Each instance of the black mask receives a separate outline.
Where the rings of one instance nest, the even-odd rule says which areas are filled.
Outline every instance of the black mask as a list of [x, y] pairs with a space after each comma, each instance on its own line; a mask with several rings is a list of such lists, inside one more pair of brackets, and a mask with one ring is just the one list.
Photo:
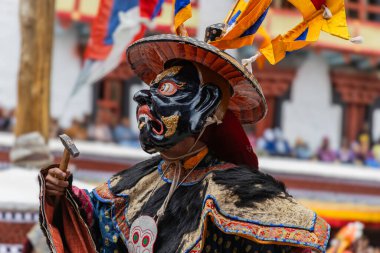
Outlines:
[[206, 119], [214, 113], [221, 100], [222, 95], [220, 89], [216, 86], [211, 84], [201, 85], [199, 74], [196, 67], [191, 62], [182, 62], [170, 67], [157, 76], [150, 86], [150, 90], [141, 90], [134, 95], [134, 100], [138, 103], [137, 112], [136, 114], [140, 131], [140, 140], [142, 148], [148, 153], [152, 153], [170, 148], [187, 137], [193, 136], [199, 134], [206, 123]]

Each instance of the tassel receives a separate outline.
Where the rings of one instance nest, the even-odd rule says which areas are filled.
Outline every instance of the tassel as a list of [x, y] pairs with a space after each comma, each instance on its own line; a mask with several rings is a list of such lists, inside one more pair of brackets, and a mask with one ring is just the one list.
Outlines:
[[154, 28], [154, 24], [153, 23], [150, 19], [146, 18], [140, 18], [136, 20], [135, 18], [131, 16], [132, 14], [120, 11], [118, 14], [119, 20], [122, 26], [120, 27], [125, 28], [132, 28], [140, 24], [144, 24], [145, 25], [151, 30]]
[[210, 125], [216, 123], [218, 125], [222, 123], [222, 121], [220, 119], [219, 120], [215, 114], [211, 117], [208, 117], [206, 120], [206, 122], [204, 128], [205, 128]]
[[333, 15], [332, 14], [331, 10], [325, 5], [322, 5], [322, 6], [324, 10], [322, 15], [324, 19], [331, 19]]
[[230, 31], [232, 30], [232, 29], [235, 25], [235, 23], [227, 27], [225, 34], [226, 34]]
[[350, 42], [356, 44], [362, 44], [364, 40], [365, 39], [361, 36], [358, 36], [350, 38]]
[[179, 25], [176, 31], [177, 35], [185, 37], [188, 37], [188, 34], [186, 29], [183, 23], [182, 25], [181, 23], [180, 27]]
[[141, 24], [145, 25], [149, 30], [153, 30], [155, 26], [151, 20], [147, 18], [140, 18], [140, 20]]
[[242, 59], [242, 63], [244, 67], [246, 67], [252, 74], [252, 66], [251, 66], [253, 62], [255, 62], [262, 54], [259, 52], [258, 51], [255, 55], [247, 59]]

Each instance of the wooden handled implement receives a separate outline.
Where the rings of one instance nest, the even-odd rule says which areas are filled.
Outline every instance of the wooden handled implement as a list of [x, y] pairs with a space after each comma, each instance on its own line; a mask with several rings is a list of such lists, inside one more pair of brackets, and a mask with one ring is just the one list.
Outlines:
[[64, 172], [68, 171], [67, 170], [68, 165], [71, 156], [75, 158], [76, 157], [78, 157], [80, 153], [79, 151], [72, 140], [68, 135], [64, 134], [60, 135], [59, 136], [59, 137], [61, 141], [65, 148], [61, 162], [59, 168]]
[[[63, 156], [60, 163], [59, 168], [61, 171], [66, 172], [67, 170], [71, 155], [73, 158], [78, 157], [80, 153], [79, 151], [72, 140], [68, 135], [64, 134], [61, 135], [59, 135], [59, 137], [61, 141], [65, 148], [64, 151]], [[57, 198], [54, 203], [56, 207], [57, 205], [58, 207], [60, 200], [61, 199]]]

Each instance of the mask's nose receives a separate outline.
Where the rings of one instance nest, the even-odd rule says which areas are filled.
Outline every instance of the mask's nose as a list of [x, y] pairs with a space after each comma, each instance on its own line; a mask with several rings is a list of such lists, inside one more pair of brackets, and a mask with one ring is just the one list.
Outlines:
[[139, 104], [139, 105], [148, 104], [150, 103], [151, 99], [151, 94], [149, 90], [140, 90], [134, 94], [133, 100]]

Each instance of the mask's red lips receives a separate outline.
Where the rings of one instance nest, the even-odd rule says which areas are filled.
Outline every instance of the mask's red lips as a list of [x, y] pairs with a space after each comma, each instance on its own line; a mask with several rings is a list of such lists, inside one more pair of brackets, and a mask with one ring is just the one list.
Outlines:
[[140, 106], [138, 109], [137, 116], [139, 119], [140, 115], [145, 114], [151, 118], [152, 119], [154, 118], [152, 114], [151, 113], [150, 108], [146, 105], [142, 105], [144, 106]]
[[153, 122], [152, 123], [152, 129], [154, 133], [158, 135], [162, 135], [164, 131], [163, 123], [157, 119], [153, 116], [150, 109], [148, 105], [143, 105], [139, 107], [137, 113], [137, 117], [139, 124], [139, 129], [143, 129], [141, 128], [149, 121]]

